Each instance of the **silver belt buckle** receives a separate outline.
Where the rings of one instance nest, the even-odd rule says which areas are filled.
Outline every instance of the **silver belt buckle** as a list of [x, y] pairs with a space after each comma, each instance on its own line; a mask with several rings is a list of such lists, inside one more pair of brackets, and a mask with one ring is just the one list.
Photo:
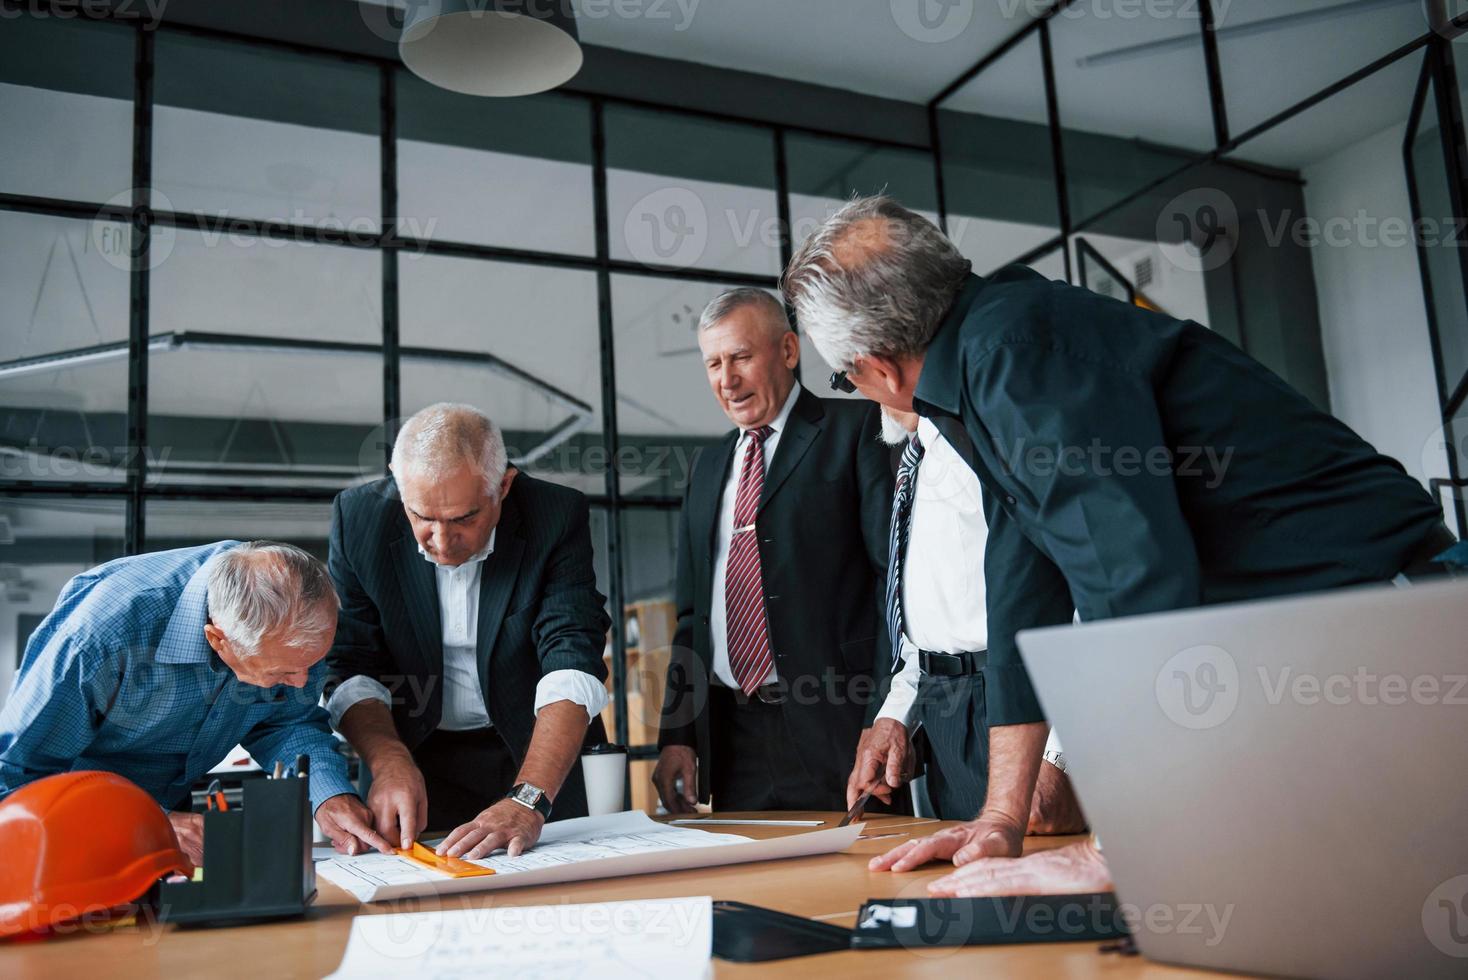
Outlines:
[[761, 702], [771, 705], [780, 705], [786, 701], [786, 697], [778, 688], [778, 682], [773, 682], [756, 689], [755, 695]]

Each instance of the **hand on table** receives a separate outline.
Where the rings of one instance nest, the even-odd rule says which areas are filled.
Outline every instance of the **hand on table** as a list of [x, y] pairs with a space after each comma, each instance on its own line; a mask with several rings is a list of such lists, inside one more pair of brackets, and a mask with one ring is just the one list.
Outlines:
[[914, 762], [908, 728], [892, 718], [879, 718], [871, 727], [862, 731], [856, 753], [855, 762], [848, 781], [846, 797], [849, 809], [863, 793], [870, 789], [879, 800], [891, 804], [893, 792], [911, 780]]
[[1023, 895], [1077, 894], [1111, 891], [1113, 884], [1104, 857], [1091, 840], [1080, 842], [1015, 858], [986, 858], [974, 861], [928, 885], [928, 893], [935, 897], [981, 897]]
[[395, 853], [396, 846], [373, 830], [373, 814], [354, 793], [343, 793], [329, 798], [318, 807], [315, 813], [315, 820], [338, 852], [353, 856], [374, 847], [385, 854]]
[[1041, 764], [1030, 812], [1027, 833], [1033, 835], [1063, 835], [1083, 833], [1087, 828], [1087, 823], [1068, 776], [1046, 760]]
[[[667, 745], [660, 751], [659, 758], [652, 775], [652, 780], [658, 792], [664, 808], [671, 814], [695, 813], [697, 800], [696, 767], [696, 753], [693, 747], [681, 745]], [[683, 784], [681, 793], [676, 789], [679, 778]]]
[[1013, 820], [1001, 815], [981, 814], [976, 820], [944, 830], [930, 836], [905, 842], [871, 861], [869, 870], [906, 872], [934, 860], [952, 859], [955, 866], [962, 866], [983, 857], [1017, 857], [1020, 853], [1025, 829]]
[[533, 847], [538, 840], [545, 820], [537, 811], [505, 798], [483, 811], [473, 820], [453, 830], [437, 848], [436, 854], [473, 860], [488, 856], [499, 848], [505, 848], [509, 856], [514, 857]]
[[203, 815], [198, 813], [170, 811], [167, 815], [178, 841], [180, 849], [196, 868], [203, 865], [203, 842], [204, 830]]
[[373, 771], [373, 777], [367, 799], [367, 805], [372, 815], [374, 830], [390, 841], [396, 841], [401, 849], [407, 850], [427, 825], [427, 802], [425, 782], [420, 771], [409, 757], [401, 760], [381, 765]]

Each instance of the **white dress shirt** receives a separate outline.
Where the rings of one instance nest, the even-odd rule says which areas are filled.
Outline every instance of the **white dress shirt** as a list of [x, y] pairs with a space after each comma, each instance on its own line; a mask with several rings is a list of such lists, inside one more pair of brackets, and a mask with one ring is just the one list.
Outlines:
[[984, 562], [988, 530], [983, 510], [979, 478], [927, 418], [919, 420], [917, 435], [925, 451], [918, 470], [902, 584], [904, 631], [900, 644], [903, 663], [877, 716], [907, 724], [916, 697], [920, 670], [916, 654], [919, 649], [940, 652], [966, 652], [986, 649], [988, 643]]
[[[498, 529], [494, 529], [486, 546], [458, 567], [435, 563], [419, 544], [419, 555], [434, 565], [440, 610], [443, 661], [441, 730], [458, 731], [488, 728], [491, 724], [479, 676], [477, 646], [480, 585], [484, 562], [493, 550]], [[581, 705], [588, 712], [588, 722], [602, 711], [609, 699], [604, 684], [588, 672], [563, 668], [544, 675], [537, 684], [534, 712], [555, 701], [568, 700]], [[375, 699], [391, 706], [391, 694], [377, 680], [360, 674], [340, 684], [326, 704], [335, 729], [348, 709], [362, 700]]]
[[[724, 600], [725, 596], [726, 568], [734, 525], [734, 516], [744, 457], [751, 436], [746, 428], [736, 443], [732, 462], [722, 494], [720, 509], [716, 524], [715, 554], [710, 609], [710, 630], [713, 658], [713, 670], [716, 681], [729, 688], [740, 688], [730, 667], [727, 639], [727, 617]], [[762, 448], [766, 475], [789, 417], [802, 389], [795, 384], [776, 418], [769, 424], [773, 431], [765, 440]], [[774, 682], [777, 676], [773, 666], [758, 686]]]

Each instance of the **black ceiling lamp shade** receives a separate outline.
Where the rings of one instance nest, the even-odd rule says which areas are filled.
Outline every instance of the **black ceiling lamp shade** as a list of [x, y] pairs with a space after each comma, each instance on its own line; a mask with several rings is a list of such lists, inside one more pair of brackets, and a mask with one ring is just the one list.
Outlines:
[[567, 82], [578, 72], [584, 59], [571, 0], [408, 0], [399, 49], [403, 63], [418, 76], [439, 87], [468, 95], [510, 97], [547, 91]]

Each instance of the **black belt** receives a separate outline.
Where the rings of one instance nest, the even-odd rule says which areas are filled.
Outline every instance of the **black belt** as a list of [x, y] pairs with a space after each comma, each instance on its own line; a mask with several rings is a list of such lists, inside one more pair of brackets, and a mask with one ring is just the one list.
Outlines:
[[1457, 544], [1458, 540], [1444, 524], [1439, 524], [1409, 558], [1401, 573], [1409, 579], [1421, 579], [1438, 577], [1451, 574], [1451, 567], [1443, 563], [1434, 561], [1436, 557]]
[[723, 692], [737, 703], [750, 703], [757, 701], [770, 705], [781, 705], [787, 700], [785, 686], [778, 680], [759, 687], [749, 695], [745, 695], [742, 690], [719, 684], [714, 685], [715, 690]]
[[958, 677], [978, 673], [987, 664], [987, 650], [970, 652], [948, 653], [918, 650], [919, 665], [922, 673], [946, 677]]
[[478, 728], [449, 730], [441, 728], [436, 728], [430, 731], [426, 737], [436, 737], [444, 740], [473, 742], [490, 737], [500, 737], [492, 725]]

